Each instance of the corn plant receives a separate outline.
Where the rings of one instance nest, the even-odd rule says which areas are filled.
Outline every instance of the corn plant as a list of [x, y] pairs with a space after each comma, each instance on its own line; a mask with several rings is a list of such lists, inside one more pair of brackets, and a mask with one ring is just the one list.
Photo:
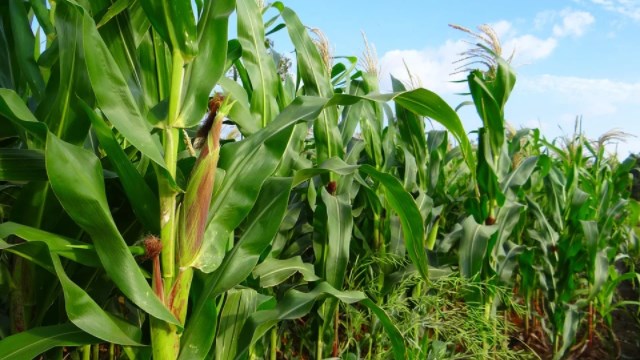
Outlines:
[[[278, 2], [266, 5], [255, 0], [155, 1], [8, 1], [0, 4], [0, 284], [0, 355], [1, 359], [84, 357], [146, 359], [236, 359], [293, 356], [409, 357], [510, 356], [506, 344], [509, 316], [525, 317], [525, 330], [544, 328], [558, 359], [569, 351], [584, 323], [589, 345], [600, 323], [610, 323], [616, 285], [636, 274], [615, 272], [614, 262], [631, 257], [633, 216], [629, 209], [631, 159], [621, 165], [605, 156], [603, 144], [577, 137], [564, 148], [543, 139], [537, 130], [510, 131], [504, 110], [516, 78], [508, 60], [502, 59], [498, 40], [487, 27], [475, 36], [481, 44], [467, 55], [478, 56], [487, 68], [466, 70], [471, 99], [482, 122], [475, 148], [455, 110], [431, 91], [392, 79], [393, 94], [380, 94], [376, 56], [369, 47], [360, 65], [356, 57], [334, 57], [324, 35], [306, 28], [293, 10]], [[478, 326], [472, 342], [430, 323], [445, 319], [441, 309], [466, 312]], [[295, 70], [267, 37], [277, 31], [286, 31], [296, 51]], [[235, 10], [237, 39], [228, 38], [229, 17]], [[527, 313], [523, 315], [512, 296], [522, 296]], [[425, 322], [406, 322], [414, 308]], [[426, 120], [439, 122], [445, 130], [429, 129]], [[441, 287], [454, 282], [455, 294]]]
[[[381, 122], [381, 103], [392, 100], [409, 111], [441, 121], [456, 136], [467, 159], [471, 149], [457, 115], [438, 96], [424, 89], [379, 96], [374, 83], [351, 86], [352, 65], [335, 75], [294, 12], [278, 3], [272, 5], [286, 26], [298, 54], [298, 85], [276, 67], [276, 54], [266, 49], [262, 10], [254, 0], [197, 2], [194, 10], [189, 2], [50, 2], [15, 0], [3, 5], [3, 39], [4, 55], [0, 110], [3, 126], [2, 179], [7, 185], [2, 193], [16, 199], [3, 204], [3, 222], [0, 227], [5, 270], [12, 288], [8, 302], [11, 309], [9, 336], [0, 342], [0, 352], [11, 358], [32, 357], [50, 349], [61, 356], [63, 346], [76, 346], [85, 358], [97, 357], [100, 342], [109, 344], [111, 358], [123, 351], [130, 358], [184, 359], [258, 356], [260, 339], [279, 321], [305, 316], [318, 300], [316, 355], [322, 357], [337, 336], [332, 328], [339, 301], [367, 306], [391, 338], [395, 358], [405, 358], [402, 338], [383, 310], [360, 292], [342, 291], [353, 225], [352, 204], [360, 187], [375, 186], [399, 215], [408, 254], [424, 277], [428, 273], [422, 243], [424, 231], [417, 206], [398, 180], [378, 166], [358, 165], [359, 150], [345, 144], [364, 111], [374, 110]], [[309, 231], [297, 232], [288, 222], [302, 206], [311, 231], [313, 268], [300, 260]], [[227, 40], [228, 16], [236, 9], [238, 17], [238, 40]], [[222, 141], [224, 123], [237, 127], [243, 139]], [[303, 274], [302, 282], [272, 289], [297, 272]], [[267, 347], [271, 358], [276, 358], [277, 333], [273, 330]], [[375, 149], [380, 123], [370, 130], [369, 149]], [[242, 83], [222, 77], [232, 65]], [[47, 36], [43, 52], [38, 45], [42, 31]], [[289, 269], [274, 279], [272, 270], [283, 267]], [[217, 83], [225, 92], [211, 96]], [[314, 132], [310, 143], [306, 137], [309, 128]]]

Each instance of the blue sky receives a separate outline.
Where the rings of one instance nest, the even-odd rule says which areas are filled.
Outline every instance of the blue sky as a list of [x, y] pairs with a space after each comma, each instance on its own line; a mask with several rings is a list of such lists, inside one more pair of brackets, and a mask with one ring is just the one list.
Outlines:
[[[501, 38], [505, 55], [515, 50], [514, 65], [519, 78], [507, 108], [506, 119], [515, 127], [539, 127], [548, 138], [572, 133], [576, 116], [582, 116], [582, 127], [589, 137], [596, 138], [604, 132], [616, 128], [640, 137], [640, 68], [636, 65], [640, 56], [640, 0], [607, 0], [523, 1], [501, 0], [479, 1], [465, 0], [433, 1], [421, 0], [383, 1], [347, 0], [284, 0], [285, 4], [297, 12], [303, 23], [324, 32], [332, 45], [335, 55], [361, 55], [364, 49], [361, 32], [366, 33], [369, 42], [375, 46], [380, 62], [383, 91], [390, 90], [389, 74], [407, 80], [404, 61], [425, 87], [438, 93], [454, 106], [467, 99], [455, 94], [466, 89], [450, 81], [461, 77], [449, 75], [455, 67], [452, 63], [467, 46], [464, 41], [469, 39], [466, 35], [447, 26], [452, 23], [471, 28], [484, 24], [492, 25]], [[630, 152], [640, 152], [640, 138], [631, 136], [625, 143], [613, 144], [607, 148], [624, 157]], [[479, 126], [479, 119], [470, 108], [460, 113], [468, 132]], [[286, 52], [294, 50], [285, 39], [287, 34], [283, 31], [273, 38], [279, 51]]]

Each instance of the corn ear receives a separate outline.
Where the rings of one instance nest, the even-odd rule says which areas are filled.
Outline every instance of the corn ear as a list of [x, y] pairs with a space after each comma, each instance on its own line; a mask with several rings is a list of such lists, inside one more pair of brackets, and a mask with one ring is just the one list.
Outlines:
[[229, 112], [233, 104], [226, 101], [221, 95], [216, 95], [209, 103], [210, 110], [209, 115], [198, 134], [202, 147], [188, 183], [184, 198], [181, 215], [181, 229], [179, 239], [179, 261], [180, 267], [190, 266], [196, 258], [201, 248], [207, 223], [208, 212], [211, 201], [220, 149], [220, 135], [223, 120]]

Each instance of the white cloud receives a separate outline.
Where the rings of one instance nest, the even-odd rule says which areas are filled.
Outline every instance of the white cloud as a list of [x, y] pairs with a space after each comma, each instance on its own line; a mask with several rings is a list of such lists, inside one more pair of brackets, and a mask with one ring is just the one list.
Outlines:
[[604, 8], [605, 10], [617, 13], [630, 18], [637, 21], [640, 21], [640, 0], [589, 0], [594, 4], [598, 5]]
[[[582, 129], [589, 138], [595, 138], [612, 129], [619, 129], [636, 136], [640, 136], [640, 91], [640, 82], [629, 82], [599, 79], [549, 75], [527, 77], [520, 76], [510, 103], [510, 117], [516, 124], [535, 125], [535, 120], [539, 120], [544, 124], [551, 124], [547, 128], [543, 127], [543, 134], [549, 138], [572, 132], [576, 116], [582, 116]], [[640, 152], [640, 142], [635, 138], [629, 138], [627, 142], [610, 145], [610, 151], [617, 148], [619, 156], [626, 156], [628, 152]]]
[[582, 36], [590, 25], [594, 23], [595, 19], [589, 12], [581, 11], [573, 11], [566, 9], [561, 12], [562, 21], [561, 24], [556, 24], [553, 28], [553, 34], [558, 37], [571, 36], [577, 37]]
[[449, 40], [437, 48], [428, 48], [420, 50], [411, 49], [409, 50], [394, 50], [386, 52], [380, 59], [380, 64], [382, 72], [382, 91], [388, 91], [392, 89], [389, 80], [389, 74], [405, 82], [409, 82], [408, 68], [411, 72], [420, 82], [422, 86], [430, 89], [436, 92], [442, 92], [449, 93], [462, 91], [466, 88], [464, 84], [454, 83], [450, 81], [458, 79], [462, 76], [450, 76], [456, 71], [457, 65], [453, 63], [461, 58], [461, 53], [468, 49], [468, 44], [462, 40], [454, 41]]
[[[504, 20], [489, 24], [502, 41], [503, 56], [508, 57], [514, 54], [514, 65], [530, 64], [550, 56], [557, 47], [559, 38], [569, 36], [577, 37], [582, 36], [595, 19], [590, 13], [583, 11], [574, 11], [570, 9], [559, 11], [547, 11], [539, 13], [534, 20], [535, 28], [547, 27], [555, 23], [552, 30], [553, 34], [545, 38], [530, 34], [520, 34], [510, 21]], [[450, 75], [456, 71], [457, 66], [453, 64], [469, 46], [465, 41], [449, 41], [437, 48], [415, 49], [400, 49], [389, 51], [381, 58], [383, 86], [390, 88], [390, 84], [386, 80], [389, 73], [406, 82], [410, 81], [406, 68], [410, 69], [413, 75], [422, 81], [423, 85], [435, 90], [451, 93], [465, 89], [460, 84], [450, 83], [452, 79]]]
[[498, 37], [498, 38], [502, 39], [508, 37], [512, 37], [516, 35], [516, 31], [513, 26], [512, 23], [506, 20], [500, 20], [500, 21], [493, 23], [489, 24], [489, 25], [494, 31]]
[[[464, 78], [464, 74], [453, 75], [461, 64], [455, 62], [463, 58], [462, 53], [469, 49], [469, 43], [462, 40], [455, 41], [449, 40], [440, 46], [421, 49], [399, 49], [388, 51], [381, 57], [380, 61], [382, 72], [382, 90], [391, 90], [391, 86], [388, 80], [390, 74], [406, 83], [410, 81], [407, 68], [411, 71], [412, 75], [420, 81], [421, 85], [437, 92], [450, 93], [466, 91], [466, 85], [452, 82]], [[515, 64], [528, 64], [547, 57], [553, 52], [557, 45], [557, 40], [553, 37], [543, 39], [530, 34], [518, 35], [517, 31], [509, 21], [503, 20], [490, 25], [502, 41], [503, 56], [508, 57], [515, 51]]]
[[600, 116], [613, 114], [618, 110], [618, 106], [622, 104], [633, 104], [640, 105], [640, 82], [636, 83], [614, 81], [609, 79], [595, 79], [564, 76], [544, 75], [521, 79], [519, 85], [523, 91], [527, 91], [541, 93], [554, 93], [568, 102], [582, 105], [584, 110], [583, 113], [587, 115]]
[[541, 30], [547, 27], [547, 25], [555, 21], [558, 15], [558, 11], [548, 10], [547, 11], [543, 11], [538, 13], [534, 19], [534, 26], [536, 30]]
[[503, 55], [508, 57], [513, 53], [516, 64], [528, 64], [547, 57], [554, 51], [557, 45], [557, 40], [551, 36], [545, 40], [529, 34], [524, 35], [509, 39], [503, 44]]

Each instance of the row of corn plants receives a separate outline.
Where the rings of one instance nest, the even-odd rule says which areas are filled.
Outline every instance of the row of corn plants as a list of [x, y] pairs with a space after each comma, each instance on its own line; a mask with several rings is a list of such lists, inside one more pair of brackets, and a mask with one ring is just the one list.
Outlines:
[[[304, 26], [294, 11], [279, 2], [267, 5], [252, 0], [156, 1], [10, 1], [0, 4], [0, 125], [0, 310], [0, 359], [51, 358], [115, 359], [374, 358], [518, 357], [527, 355], [509, 348], [509, 338], [521, 323], [527, 336], [540, 332], [556, 358], [595, 341], [598, 331], [610, 325], [617, 283], [634, 278], [636, 273], [618, 274], [616, 262], [634, 263], [634, 215], [629, 205], [631, 161], [620, 164], [605, 155], [603, 143], [591, 143], [579, 134], [562, 145], [544, 140], [537, 130], [511, 131], [505, 120], [505, 106], [517, 78], [488, 27], [474, 35], [479, 44], [466, 55], [478, 56], [487, 67], [468, 70], [469, 105], [475, 106], [483, 125], [475, 134], [467, 134], [455, 110], [431, 91], [392, 79], [393, 93], [381, 95], [375, 54], [370, 48], [363, 58], [332, 56], [327, 40]], [[295, 69], [266, 37], [277, 31], [286, 31], [295, 49]], [[237, 39], [229, 39], [229, 17], [235, 16]], [[434, 120], [441, 128], [427, 129]]]

